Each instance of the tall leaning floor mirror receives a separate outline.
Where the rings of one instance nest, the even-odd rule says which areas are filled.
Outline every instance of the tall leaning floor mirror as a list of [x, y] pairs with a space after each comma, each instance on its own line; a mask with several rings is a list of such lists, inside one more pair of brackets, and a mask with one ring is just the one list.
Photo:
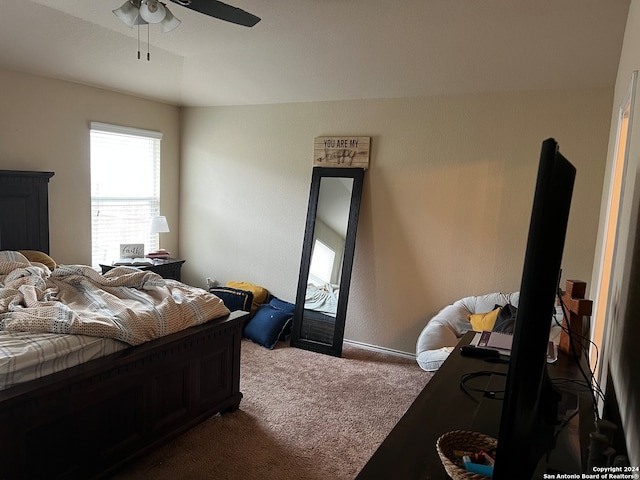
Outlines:
[[365, 169], [361, 168], [314, 167], [313, 171], [293, 323], [291, 342], [292, 346], [335, 356], [341, 356], [357, 228]]

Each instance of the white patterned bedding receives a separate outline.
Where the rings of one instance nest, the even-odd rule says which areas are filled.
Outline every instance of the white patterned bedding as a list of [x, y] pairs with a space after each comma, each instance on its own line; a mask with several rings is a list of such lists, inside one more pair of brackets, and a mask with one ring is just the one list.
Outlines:
[[124, 349], [130, 347], [126, 343], [112, 339], [81, 335], [61, 334], [41, 334], [26, 332], [12, 332], [0, 331], [0, 391], [16, 384], [39, 378]]
[[18, 252], [0, 251], [0, 388], [35, 378], [135, 345], [170, 334], [230, 313], [219, 298], [201, 289], [163, 278], [152, 272], [139, 270], [129, 267], [117, 267], [102, 275], [88, 266], [76, 265], [59, 266], [52, 272], [44, 265], [30, 262]]
[[328, 283], [321, 286], [316, 285], [308, 282], [305, 297], [304, 309], [317, 311], [327, 315], [335, 317], [337, 309], [339, 289]]

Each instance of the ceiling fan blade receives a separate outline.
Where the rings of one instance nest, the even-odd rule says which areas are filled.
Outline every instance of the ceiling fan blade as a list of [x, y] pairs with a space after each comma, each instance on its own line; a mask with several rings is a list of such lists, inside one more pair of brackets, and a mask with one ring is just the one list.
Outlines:
[[239, 8], [231, 6], [222, 2], [215, 0], [170, 0], [174, 3], [204, 14], [213, 17], [232, 23], [248, 27], [252, 27], [262, 19]]

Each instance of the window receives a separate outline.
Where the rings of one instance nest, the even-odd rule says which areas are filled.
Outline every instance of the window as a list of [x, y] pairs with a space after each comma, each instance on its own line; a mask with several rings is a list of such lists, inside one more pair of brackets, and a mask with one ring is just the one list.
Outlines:
[[149, 131], [100, 123], [92, 122], [90, 138], [92, 242], [92, 265], [97, 268], [100, 263], [110, 264], [119, 257], [119, 247], [121, 243], [145, 243], [145, 251], [156, 250], [158, 246], [158, 235], [150, 233], [150, 221], [152, 216], [159, 215], [160, 187], [160, 142], [163, 135], [159, 132]]
[[331, 283], [331, 279], [335, 260], [335, 251], [333, 250], [318, 239], [316, 239], [314, 244], [310, 266], [310, 279], [320, 285], [328, 283]]

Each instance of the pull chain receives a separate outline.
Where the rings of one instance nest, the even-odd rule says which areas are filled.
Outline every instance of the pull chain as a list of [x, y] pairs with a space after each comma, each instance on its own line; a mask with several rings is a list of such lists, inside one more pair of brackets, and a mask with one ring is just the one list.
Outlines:
[[[138, 24], [137, 27], [137, 44], [138, 46], [137, 57], [139, 61], [141, 59], [140, 42], [140, 24]], [[147, 61], [150, 61], [150, 39], [149, 26], [147, 23]]]

